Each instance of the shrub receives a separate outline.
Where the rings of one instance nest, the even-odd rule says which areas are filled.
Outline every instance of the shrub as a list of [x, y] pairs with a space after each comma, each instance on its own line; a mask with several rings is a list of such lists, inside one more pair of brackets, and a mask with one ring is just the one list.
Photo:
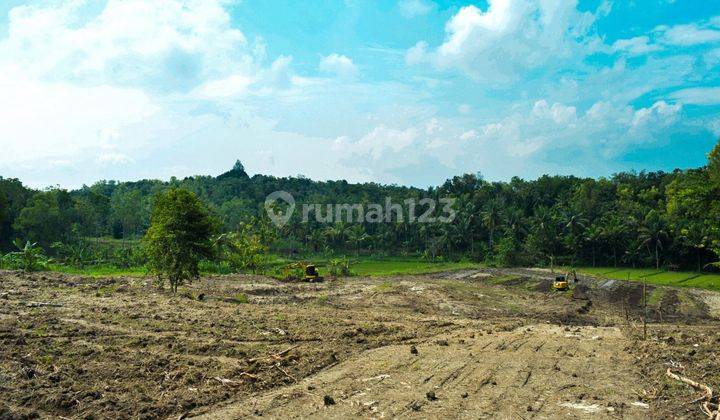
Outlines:
[[23, 245], [19, 239], [17, 239], [13, 242], [18, 251], [9, 253], [2, 258], [2, 263], [5, 268], [14, 269], [19, 269], [27, 271], [37, 271], [46, 269], [51, 261], [51, 260], [44, 255], [42, 249], [35, 244], [28, 241]]

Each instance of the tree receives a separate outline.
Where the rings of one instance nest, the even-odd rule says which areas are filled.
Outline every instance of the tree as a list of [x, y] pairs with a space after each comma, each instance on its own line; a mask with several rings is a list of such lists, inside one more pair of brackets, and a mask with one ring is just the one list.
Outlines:
[[502, 213], [504, 204], [503, 200], [499, 198], [495, 198], [488, 201], [483, 212], [482, 219], [489, 232], [489, 246], [492, 250], [494, 242], [494, 236], [496, 229], [498, 229], [502, 222], [503, 218]]
[[604, 216], [601, 220], [602, 235], [604, 240], [611, 246], [613, 258], [614, 267], [617, 267], [618, 258], [618, 250], [623, 246], [625, 234], [627, 230], [627, 227], [622, 218], [616, 214], [611, 213], [611, 214]]
[[592, 266], [595, 267], [596, 265], [596, 252], [597, 246], [601, 241], [603, 237], [604, 233], [602, 228], [595, 224], [592, 224], [585, 232], [585, 241], [589, 244], [591, 248], [592, 262]]
[[582, 233], [585, 228], [587, 221], [583, 218], [581, 214], [576, 214], [574, 215], [567, 215], [563, 223], [564, 229], [567, 234], [566, 240], [573, 253], [571, 262], [571, 266], [574, 266], [581, 243], [583, 239]]
[[16, 179], [5, 179], [0, 176], [0, 250], [12, 248], [12, 239], [16, 237], [16, 233], [13, 227], [13, 223], [22, 209], [25, 207], [27, 201], [33, 192], [27, 189]]
[[111, 199], [111, 217], [115, 225], [120, 227], [122, 234], [121, 236], [124, 240], [130, 236], [140, 234], [144, 224], [143, 222], [144, 214], [143, 198], [140, 190], [134, 189], [122, 189], [114, 193]]
[[363, 226], [359, 224], [354, 224], [347, 232], [348, 240], [354, 245], [355, 251], [356, 256], [358, 256], [361, 245], [368, 237], [365, 233]]
[[198, 263], [201, 259], [212, 257], [214, 248], [211, 237], [217, 231], [217, 223], [210, 215], [209, 211], [200, 201], [195, 194], [185, 189], [174, 188], [155, 195], [151, 218], [151, 224], [145, 236], [144, 240], [149, 261], [149, 268], [161, 281], [166, 277], [169, 281], [172, 291], [177, 293], [177, 288], [186, 280], [199, 277]]
[[681, 243], [695, 251], [695, 253], [697, 260], [697, 270], [699, 273], [702, 269], [702, 260], [703, 254], [712, 245], [711, 236], [711, 229], [706, 226], [697, 224], [693, 224], [688, 228], [681, 229], [679, 235], [679, 239]]
[[645, 246], [649, 251], [654, 250], [654, 257], [656, 264], [656, 269], [659, 269], [659, 250], [663, 248], [663, 241], [667, 239], [668, 235], [667, 234], [665, 223], [660, 214], [656, 210], [651, 210], [647, 215], [639, 232], [640, 233], [639, 238], [643, 246]]
[[227, 262], [233, 270], [250, 270], [254, 273], [261, 273], [265, 269], [268, 259], [269, 245], [275, 238], [274, 231], [267, 220], [252, 217], [248, 222], [240, 222], [237, 232], [231, 232], [219, 235], [213, 240], [218, 250], [218, 255]]
[[55, 189], [36, 194], [20, 212], [13, 225], [14, 229], [22, 234], [25, 239], [43, 246], [48, 246], [54, 242], [68, 240], [72, 231], [72, 227], [77, 219], [77, 215], [72, 197], [66, 190]]
[[720, 139], [713, 149], [708, 155], [708, 164], [707, 168], [712, 181], [716, 186], [720, 186]]

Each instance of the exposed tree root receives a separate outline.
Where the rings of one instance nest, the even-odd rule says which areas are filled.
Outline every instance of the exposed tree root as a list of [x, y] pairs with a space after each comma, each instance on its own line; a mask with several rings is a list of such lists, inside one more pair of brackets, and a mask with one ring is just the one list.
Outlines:
[[700, 406], [702, 411], [710, 418], [716, 420], [720, 420], [720, 409], [718, 406], [717, 400], [714, 395], [713, 391], [709, 386], [697, 382], [672, 372], [672, 368], [667, 368], [666, 375], [673, 379], [684, 383], [690, 386], [694, 389], [703, 391], [704, 395], [692, 402], [698, 402], [703, 401]]

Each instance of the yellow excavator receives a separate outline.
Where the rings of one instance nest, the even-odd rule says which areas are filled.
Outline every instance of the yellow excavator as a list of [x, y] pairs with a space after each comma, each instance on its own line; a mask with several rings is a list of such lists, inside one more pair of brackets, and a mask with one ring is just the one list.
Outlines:
[[284, 267], [283, 272], [283, 277], [287, 279], [293, 277], [293, 272], [296, 270], [301, 270], [303, 274], [302, 280], [308, 282], [319, 282], [323, 281], [323, 277], [319, 275], [319, 273], [315, 265], [311, 263], [299, 262], [295, 262], [289, 264]]
[[578, 278], [575, 270], [573, 268], [564, 275], [556, 276], [552, 286], [555, 291], [565, 291], [569, 290], [570, 286], [570, 279], [574, 283], [578, 283]]

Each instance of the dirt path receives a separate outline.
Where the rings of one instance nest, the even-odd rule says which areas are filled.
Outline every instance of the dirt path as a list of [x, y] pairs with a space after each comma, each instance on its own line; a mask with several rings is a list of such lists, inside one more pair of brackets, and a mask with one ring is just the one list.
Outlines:
[[[394, 345], [367, 351], [340, 364], [292, 385], [240, 400], [203, 417], [217, 419], [262, 416], [273, 418], [302, 417], [401, 417], [419, 414], [423, 417], [507, 418], [588, 417], [622, 416], [641, 417], [648, 415], [648, 405], [637, 400], [637, 395], [629, 384], [641, 383], [641, 377], [633, 365], [634, 359], [626, 352], [618, 351], [629, 344], [617, 328], [568, 328], [546, 325], [529, 325], [510, 331], [500, 331], [490, 334], [474, 328], [466, 328], [416, 346], [417, 354], [412, 354], [408, 345]], [[325, 406], [324, 395], [332, 397], [335, 404]]]

